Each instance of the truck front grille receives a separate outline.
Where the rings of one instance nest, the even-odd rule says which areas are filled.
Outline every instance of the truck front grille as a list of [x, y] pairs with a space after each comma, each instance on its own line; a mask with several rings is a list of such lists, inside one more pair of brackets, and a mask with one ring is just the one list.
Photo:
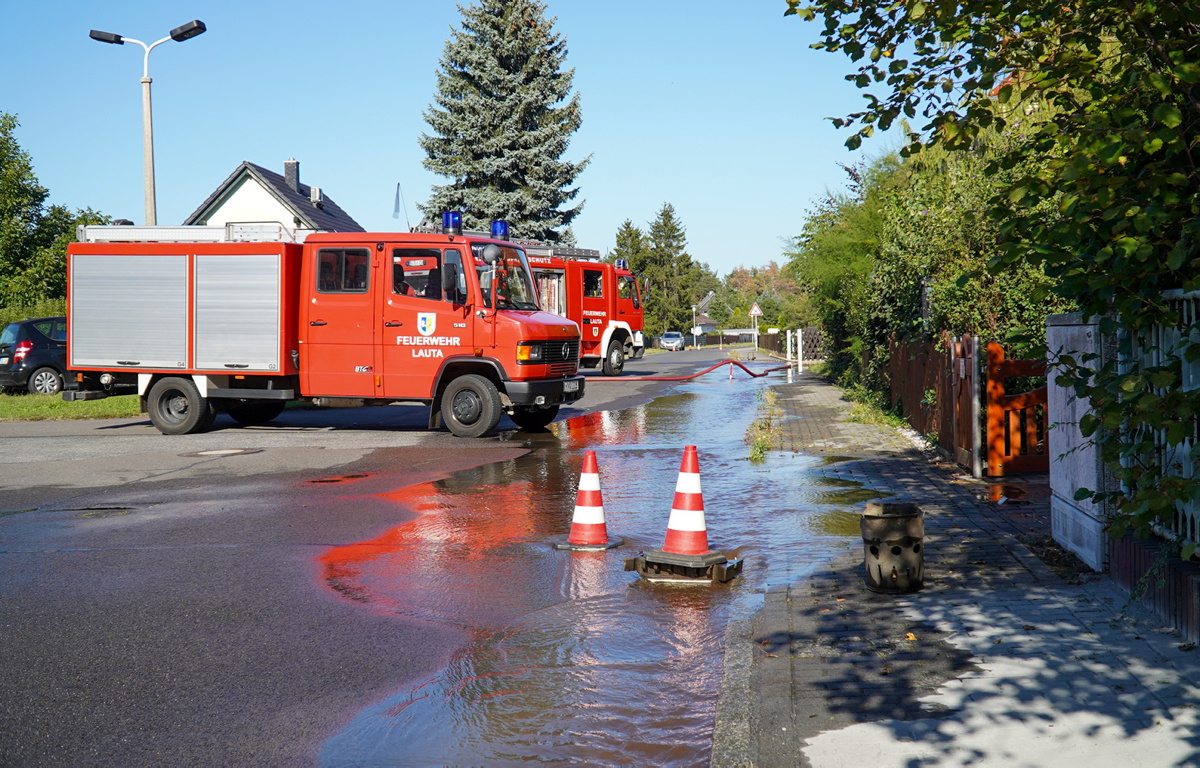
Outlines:
[[542, 362], [550, 366], [550, 374], [557, 376], [574, 375], [578, 369], [579, 346], [580, 342], [576, 339], [566, 341], [548, 341], [542, 342], [543, 355]]

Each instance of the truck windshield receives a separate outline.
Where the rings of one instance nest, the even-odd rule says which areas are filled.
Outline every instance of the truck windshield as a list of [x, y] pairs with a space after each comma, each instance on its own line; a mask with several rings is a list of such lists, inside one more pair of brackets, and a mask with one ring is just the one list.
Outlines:
[[[498, 309], [538, 310], [537, 296], [524, 252], [518, 248], [510, 246], [503, 246], [501, 259], [495, 264], [496, 290], [496, 305]], [[472, 251], [485, 306], [492, 307], [492, 267], [482, 260], [483, 244], [472, 244]]]

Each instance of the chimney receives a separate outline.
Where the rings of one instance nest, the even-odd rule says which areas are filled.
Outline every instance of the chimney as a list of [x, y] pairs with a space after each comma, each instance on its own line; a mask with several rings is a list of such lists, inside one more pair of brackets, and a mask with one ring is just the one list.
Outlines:
[[293, 157], [284, 162], [284, 176], [286, 185], [294, 192], [299, 192], [299, 163]]

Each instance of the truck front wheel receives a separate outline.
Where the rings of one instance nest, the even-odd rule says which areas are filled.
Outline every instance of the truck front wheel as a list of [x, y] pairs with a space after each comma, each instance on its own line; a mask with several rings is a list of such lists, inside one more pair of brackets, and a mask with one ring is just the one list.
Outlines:
[[617, 340], [612, 340], [609, 345], [607, 352], [603, 362], [603, 374], [610, 376], [615, 376], [620, 375], [623, 370], [625, 357], [623, 344]]
[[200, 396], [199, 390], [191, 380], [178, 377], [166, 377], [155, 383], [147, 396], [147, 411], [152, 423], [161, 433], [169, 435], [189, 434], [206, 430], [212, 423], [215, 416], [215, 410], [207, 399]]
[[496, 386], [489, 380], [480, 375], [470, 374], [458, 377], [451, 382], [443, 394], [441, 404], [441, 415], [449, 430], [455, 435], [461, 437], [480, 437], [494, 430], [499, 421], [502, 411], [500, 396]]

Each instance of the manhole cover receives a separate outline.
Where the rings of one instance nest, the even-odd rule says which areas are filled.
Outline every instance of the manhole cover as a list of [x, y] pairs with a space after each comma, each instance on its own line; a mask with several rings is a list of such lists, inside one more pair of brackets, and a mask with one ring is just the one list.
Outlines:
[[179, 455], [183, 457], [216, 457], [251, 454], [262, 452], [261, 449], [210, 449], [182, 454]]

